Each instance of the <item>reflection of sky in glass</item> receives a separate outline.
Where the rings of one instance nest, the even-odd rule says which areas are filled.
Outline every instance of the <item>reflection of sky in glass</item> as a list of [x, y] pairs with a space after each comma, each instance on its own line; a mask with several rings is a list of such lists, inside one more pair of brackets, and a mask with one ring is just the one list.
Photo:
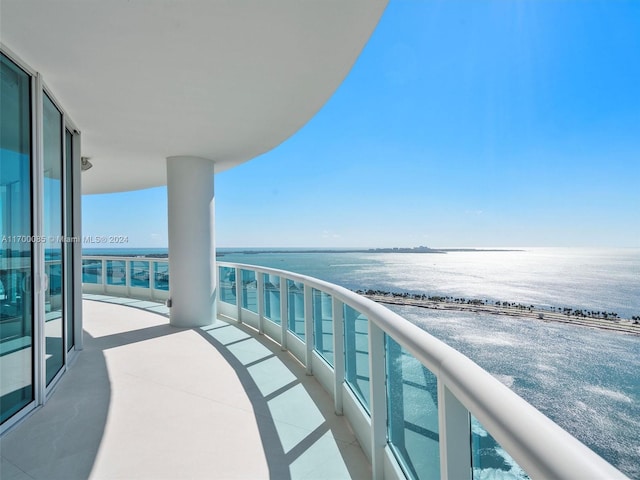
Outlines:
[[[0, 163], [2, 167], [2, 172], [0, 176], [0, 206], [0, 225], [2, 229], [1, 236], [27, 236], [31, 234], [30, 216], [23, 218], [23, 209], [25, 201], [28, 208], [30, 200], [29, 184], [30, 180], [29, 156], [5, 149], [0, 149]], [[0, 245], [0, 251], [7, 249], [23, 252], [30, 251], [31, 245], [27, 242], [5, 240]], [[5, 212], [6, 205], [11, 205], [11, 212]]]
[[[60, 243], [59, 237], [62, 231], [62, 213], [60, 208], [51, 208], [47, 210], [45, 217], [45, 230], [46, 236], [45, 249], [50, 249], [57, 248], [57, 244]], [[44, 189], [46, 197], [45, 202], [50, 205], [61, 204], [61, 183], [60, 179], [53, 179], [46, 177], [44, 179]]]

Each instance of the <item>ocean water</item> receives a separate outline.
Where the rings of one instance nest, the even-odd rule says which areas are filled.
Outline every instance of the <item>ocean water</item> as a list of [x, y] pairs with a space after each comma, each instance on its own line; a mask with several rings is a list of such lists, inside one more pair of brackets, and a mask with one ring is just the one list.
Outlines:
[[[431, 310], [417, 307], [388, 306], [393, 310], [468, 356], [580, 440], [632, 478], [640, 478], [640, 337], [576, 326], [479, 313]], [[444, 254], [292, 253], [248, 254], [226, 253], [219, 260], [260, 265], [303, 273], [354, 289], [372, 289], [515, 302], [545, 307], [565, 307], [618, 313], [623, 319], [640, 314], [640, 249], [560, 249], [538, 248], [506, 252], [452, 252]]]
[[[479, 313], [431, 310], [417, 307], [388, 306], [393, 310], [468, 356], [580, 440], [632, 478], [640, 479], [640, 337], [577, 326]], [[218, 260], [266, 266], [303, 273], [353, 289], [372, 289], [515, 302], [545, 307], [565, 307], [618, 313], [623, 319], [640, 314], [640, 249], [561, 249], [538, 248], [519, 251], [489, 252], [452, 252], [445, 254], [355, 253], [236, 253], [222, 249]]]
[[640, 315], [640, 249], [565, 249], [537, 248], [518, 251], [492, 252], [451, 252], [446, 254], [378, 253], [329, 253], [247, 254], [227, 253], [218, 259], [225, 261], [256, 264], [303, 273], [354, 289], [376, 289], [459, 297], [516, 302], [544, 307], [564, 307], [616, 312], [623, 318]]

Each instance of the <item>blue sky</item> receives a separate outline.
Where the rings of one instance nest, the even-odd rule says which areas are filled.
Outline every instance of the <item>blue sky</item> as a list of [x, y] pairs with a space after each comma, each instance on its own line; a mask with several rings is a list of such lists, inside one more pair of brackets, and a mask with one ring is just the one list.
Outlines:
[[[216, 242], [219, 247], [375, 247], [402, 246], [463, 247], [601, 246], [640, 247], [640, 2], [616, 0], [503, 0], [431, 1], [391, 0], [378, 26], [347, 79], [320, 112], [294, 136], [274, 150], [236, 168], [216, 175]], [[137, 192], [83, 196], [83, 230], [85, 235], [127, 235], [130, 242], [123, 247], [167, 247], [166, 189], [162, 187]]]

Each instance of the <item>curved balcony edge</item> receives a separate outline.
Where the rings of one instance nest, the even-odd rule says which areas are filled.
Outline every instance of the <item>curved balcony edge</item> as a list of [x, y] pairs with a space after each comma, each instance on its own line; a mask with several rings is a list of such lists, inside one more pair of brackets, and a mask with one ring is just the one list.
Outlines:
[[[456, 480], [474, 477], [471, 440], [471, 416], [475, 417], [482, 426], [531, 478], [573, 479], [577, 478], [628, 479], [625, 475], [492, 376], [469, 358], [384, 306], [343, 287], [315, 278], [289, 271], [239, 263], [217, 262], [218, 285], [217, 292], [218, 314], [233, 321], [244, 323], [267, 335], [300, 361], [334, 399], [336, 413], [344, 415], [351, 425], [365, 453], [371, 461], [374, 479], [418, 477], [402, 456], [403, 449], [391, 444], [390, 394], [396, 393], [389, 385], [389, 338], [435, 376], [437, 383], [437, 425], [434, 429], [439, 459], [436, 478]], [[105, 261], [149, 262], [149, 274], [153, 275], [153, 263], [168, 260], [151, 258], [82, 257], [87, 260], [101, 263], [101, 280], [96, 284], [82, 284], [85, 293], [101, 293], [163, 300], [169, 297], [169, 291], [146, 292], [130, 286], [131, 280], [126, 280], [126, 289], [107, 285]], [[317, 348], [318, 320], [325, 306], [329, 311], [330, 321], [333, 353], [331, 360]], [[347, 353], [349, 337], [366, 351], [368, 378], [363, 382], [348, 379], [350, 368], [363, 368], [363, 355], [350, 367]], [[266, 278], [277, 281], [277, 286], [269, 282], [273, 311], [271, 319], [266, 304]], [[346, 328], [345, 323], [354, 323], [366, 321], [366, 331]], [[325, 305], [318, 305], [313, 295], [326, 294]], [[131, 275], [131, 267], [127, 262], [126, 277]]]
[[[263, 274], [272, 275], [296, 282], [330, 295], [344, 304], [365, 315], [369, 321], [414, 356], [422, 365], [435, 374], [438, 380], [470, 414], [474, 416], [531, 478], [575, 479], [580, 478], [626, 479], [626, 476], [507, 387], [469, 358], [384, 306], [343, 287], [328, 282], [304, 275], [282, 270], [238, 263], [217, 262], [218, 267], [234, 268], [238, 273], [243, 270]], [[447, 452], [447, 442], [440, 442], [442, 478], [460, 478], [448, 475], [447, 458], [451, 461], [452, 452]], [[449, 433], [445, 414], [440, 416], [440, 432]], [[387, 447], [386, 437], [384, 444], [371, 440], [375, 448]], [[238, 308], [239, 314], [234, 320], [242, 321], [243, 308]], [[460, 462], [460, 455], [453, 454], [455, 463]], [[361, 422], [347, 418], [352, 424]], [[374, 477], [377, 468], [374, 463]], [[376, 377], [372, 374], [372, 384]], [[377, 389], [372, 385], [372, 392]]]

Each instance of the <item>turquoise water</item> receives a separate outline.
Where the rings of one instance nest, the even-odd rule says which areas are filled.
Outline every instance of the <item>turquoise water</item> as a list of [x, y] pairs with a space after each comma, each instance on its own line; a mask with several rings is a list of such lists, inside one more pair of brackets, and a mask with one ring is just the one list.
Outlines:
[[123, 256], [134, 256], [157, 255], [168, 255], [168, 248], [83, 248], [81, 253], [85, 256], [98, 255]]
[[[437, 311], [415, 307], [389, 306], [395, 311], [468, 356], [544, 413], [632, 478], [640, 478], [640, 337], [575, 326], [485, 314]], [[292, 253], [249, 254], [224, 252], [218, 260], [267, 266], [306, 274], [354, 289], [377, 289], [515, 302], [540, 306], [566, 307], [614, 312], [625, 318], [640, 314], [640, 249], [529, 249], [516, 252], [460, 252], [440, 254]]]

